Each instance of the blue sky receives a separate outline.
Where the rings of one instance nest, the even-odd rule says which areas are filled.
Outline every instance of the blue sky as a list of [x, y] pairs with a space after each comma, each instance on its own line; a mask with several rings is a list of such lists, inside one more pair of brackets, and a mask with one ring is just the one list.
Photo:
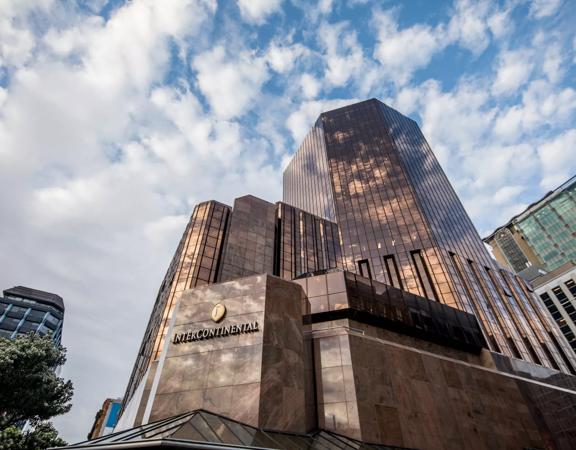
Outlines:
[[281, 199], [281, 172], [319, 112], [373, 96], [417, 120], [481, 234], [485, 234], [543, 194], [576, 173], [576, 26], [576, 2], [563, 0], [369, 2], [362, 0], [307, 2], [303, 0], [143, 0], [123, 1], [5, 0], [0, 4], [0, 200], [3, 212], [0, 233], [0, 288], [21, 284], [61, 293], [67, 306], [64, 340], [70, 355], [63, 374], [73, 379], [76, 389], [74, 410], [55, 422], [70, 442], [82, 439], [89, 430], [96, 411], [105, 397], [122, 395], [157, 289], [194, 204], [211, 198], [230, 204], [235, 197], [249, 193], [274, 201]]

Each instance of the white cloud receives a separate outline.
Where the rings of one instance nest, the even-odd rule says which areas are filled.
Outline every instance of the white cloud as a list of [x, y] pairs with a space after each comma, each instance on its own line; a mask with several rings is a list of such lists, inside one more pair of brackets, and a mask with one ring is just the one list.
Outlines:
[[300, 84], [304, 97], [309, 99], [313, 98], [317, 96], [321, 88], [321, 84], [312, 74], [304, 73], [300, 78]]
[[457, 0], [454, 5], [451, 18], [447, 23], [440, 22], [434, 26], [419, 24], [400, 29], [398, 23], [398, 9], [384, 11], [374, 10], [372, 24], [377, 36], [373, 57], [381, 63], [383, 72], [398, 85], [403, 85], [410, 81], [415, 72], [428, 66], [435, 55], [441, 52], [451, 45], [456, 44], [470, 51], [477, 57], [490, 45], [492, 35], [496, 39], [503, 40], [513, 29], [509, 9], [501, 9], [492, 2], [485, 0], [477, 1]]
[[303, 46], [299, 44], [289, 45], [283, 45], [275, 43], [268, 48], [266, 54], [266, 58], [271, 68], [275, 71], [282, 74], [286, 73], [292, 70], [298, 58], [308, 53], [307, 49]]
[[35, 10], [43, 12], [48, 11], [52, 5], [53, 0], [41, 0], [36, 2], [27, 0], [4, 0], [0, 6], [0, 69], [5, 68], [12, 68], [21, 66], [27, 62], [31, 57], [36, 44], [36, 39], [29, 23], [29, 14]]
[[251, 23], [262, 25], [270, 15], [279, 11], [283, 0], [238, 0], [238, 5], [243, 19]]
[[[335, 2], [332, 0], [318, 0], [314, 2], [311, 2], [307, 0], [291, 0], [292, 5], [301, 9], [305, 17], [307, 23], [316, 25], [319, 22], [328, 18], [332, 13]], [[336, 2], [336, 6], [341, 7], [342, 2]]]
[[[490, 14], [493, 3], [488, 0], [475, 1], [469, 0], [457, 0], [455, 2], [453, 15], [448, 26], [448, 31], [450, 42], [459, 42], [459, 45], [469, 50], [475, 55], [479, 55], [486, 49], [490, 42], [489, 26]], [[496, 31], [501, 31], [502, 24], [496, 24], [492, 21], [492, 27], [496, 26]], [[501, 17], [492, 19], [497, 22]], [[501, 25], [499, 30], [498, 25]]]
[[491, 33], [497, 39], [502, 39], [509, 36], [514, 30], [514, 24], [510, 18], [510, 10], [500, 10], [495, 12], [488, 18], [487, 23]]
[[561, 81], [564, 75], [563, 64], [563, 60], [561, 47], [557, 44], [551, 44], [546, 47], [542, 64], [542, 69], [544, 73], [548, 79], [551, 83], [557, 83]]
[[525, 190], [525, 187], [517, 185], [513, 186], [508, 185], [500, 188], [496, 191], [493, 198], [495, 204], [500, 205], [508, 203], [516, 198], [519, 194]]
[[558, 186], [576, 172], [576, 160], [574, 156], [576, 153], [576, 129], [571, 129], [551, 140], [542, 144], [538, 148], [538, 154], [542, 164], [544, 176], [541, 182], [541, 186], [546, 189], [551, 189]]
[[496, 78], [493, 85], [493, 91], [495, 95], [513, 94], [528, 81], [534, 67], [532, 52], [525, 50], [517, 50], [515, 51], [504, 51], [500, 54], [498, 64]]
[[348, 30], [348, 25], [345, 21], [333, 25], [323, 21], [318, 31], [318, 35], [321, 41], [322, 46], [325, 52], [324, 57], [324, 61], [326, 65], [325, 80], [332, 86], [337, 87], [346, 85], [351, 79], [365, 71], [365, 63], [363, 51], [358, 41], [356, 33]]
[[539, 19], [551, 16], [555, 14], [558, 10], [562, 4], [563, 0], [532, 0], [530, 3], [530, 14], [535, 18]]
[[377, 43], [374, 49], [374, 58], [380, 62], [391, 79], [400, 85], [409, 81], [415, 71], [428, 65], [434, 55], [440, 51], [445, 45], [442, 27], [434, 29], [428, 26], [418, 25], [399, 30], [393, 13], [376, 11], [374, 15], [373, 24], [377, 34]]
[[539, 128], [547, 125], [554, 126], [562, 126], [568, 124], [576, 111], [576, 91], [571, 88], [556, 89], [553, 85], [543, 80], [535, 80], [530, 82], [522, 95], [522, 103], [501, 109], [495, 122], [494, 131], [504, 142], [510, 142], [519, 139], [524, 133], [538, 137]]
[[333, 0], [320, 0], [318, 3], [318, 10], [319, 10], [321, 14], [327, 15], [331, 13], [333, 6]]
[[374, 89], [381, 89], [383, 85], [382, 74], [380, 67], [373, 59], [366, 55], [355, 30], [351, 29], [350, 22], [329, 23], [324, 21], [320, 25], [317, 31], [320, 48], [320, 52], [313, 54], [319, 59], [318, 63], [308, 63], [308, 67], [315, 69], [320, 65], [324, 70], [322, 82], [322, 87], [327, 95], [334, 89], [345, 88], [351, 88], [355, 90], [358, 96], [366, 97], [374, 93]]
[[223, 46], [218, 46], [214, 49], [196, 56], [193, 62], [193, 68], [198, 71], [198, 83], [202, 92], [206, 97], [212, 109], [220, 118], [227, 119], [238, 117], [247, 112], [254, 107], [262, 85], [268, 79], [268, 71], [264, 58], [255, 55], [247, 51], [242, 52], [233, 56], [228, 55]]
[[[443, 92], [438, 83], [430, 82], [422, 86], [421, 95], [420, 115], [423, 121], [423, 131], [426, 137], [432, 142], [435, 149], [435, 145], [453, 147], [460, 154], [467, 154], [483, 140], [490, 129], [496, 112], [489, 104], [489, 94], [480, 86], [474, 83], [462, 83], [454, 92]], [[458, 155], [451, 152], [451, 154], [441, 153], [437, 155], [443, 164], [448, 164], [449, 160], [453, 160], [456, 165], [457, 161], [452, 158]]]

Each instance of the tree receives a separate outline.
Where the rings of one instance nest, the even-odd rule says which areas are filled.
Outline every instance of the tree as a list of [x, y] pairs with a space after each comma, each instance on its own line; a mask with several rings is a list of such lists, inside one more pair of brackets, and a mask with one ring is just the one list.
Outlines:
[[[12, 339], [0, 338], [0, 450], [6, 448], [22, 450], [35, 450], [55, 446], [65, 445], [51, 424], [45, 422], [50, 418], [70, 411], [73, 388], [71, 381], [66, 381], [57, 375], [56, 369], [66, 362], [66, 351], [63, 347], [55, 345], [49, 336], [42, 336], [27, 334]], [[31, 431], [21, 431], [20, 426], [27, 421], [31, 426]]]
[[12, 426], [0, 431], [0, 450], [41, 450], [53, 447], [65, 446], [67, 443], [59, 437], [57, 432], [51, 423], [43, 422], [36, 426], [33, 431], [24, 432], [17, 427]]

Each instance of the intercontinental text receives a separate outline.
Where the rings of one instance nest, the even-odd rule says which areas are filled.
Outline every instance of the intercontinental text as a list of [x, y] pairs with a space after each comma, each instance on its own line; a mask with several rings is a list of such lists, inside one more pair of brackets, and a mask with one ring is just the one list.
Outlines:
[[201, 340], [205, 340], [220, 337], [225, 337], [231, 335], [250, 333], [259, 331], [259, 325], [257, 321], [246, 323], [241, 324], [224, 326], [216, 328], [207, 328], [181, 333], [176, 333], [173, 339], [173, 343], [176, 344], [186, 343]]

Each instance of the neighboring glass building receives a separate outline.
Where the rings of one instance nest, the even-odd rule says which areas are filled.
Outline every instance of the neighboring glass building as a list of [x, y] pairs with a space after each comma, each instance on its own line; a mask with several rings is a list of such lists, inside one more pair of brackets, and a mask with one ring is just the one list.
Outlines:
[[494, 231], [494, 232], [483, 240], [493, 248], [495, 258], [502, 264], [521, 274], [526, 269], [532, 266], [540, 267], [549, 272], [553, 271], [571, 260], [576, 260], [576, 176], [572, 178], [531, 205], [522, 213], [512, 218], [508, 223]]
[[32, 332], [41, 335], [51, 334], [54, 342], [60, 345], [65, 310], [63, 299], [58, 295], [22, 286], [18, 286], [3, 291], [4, 298], [0, 298], [0, 337], [14, 338], [18, 335]]

